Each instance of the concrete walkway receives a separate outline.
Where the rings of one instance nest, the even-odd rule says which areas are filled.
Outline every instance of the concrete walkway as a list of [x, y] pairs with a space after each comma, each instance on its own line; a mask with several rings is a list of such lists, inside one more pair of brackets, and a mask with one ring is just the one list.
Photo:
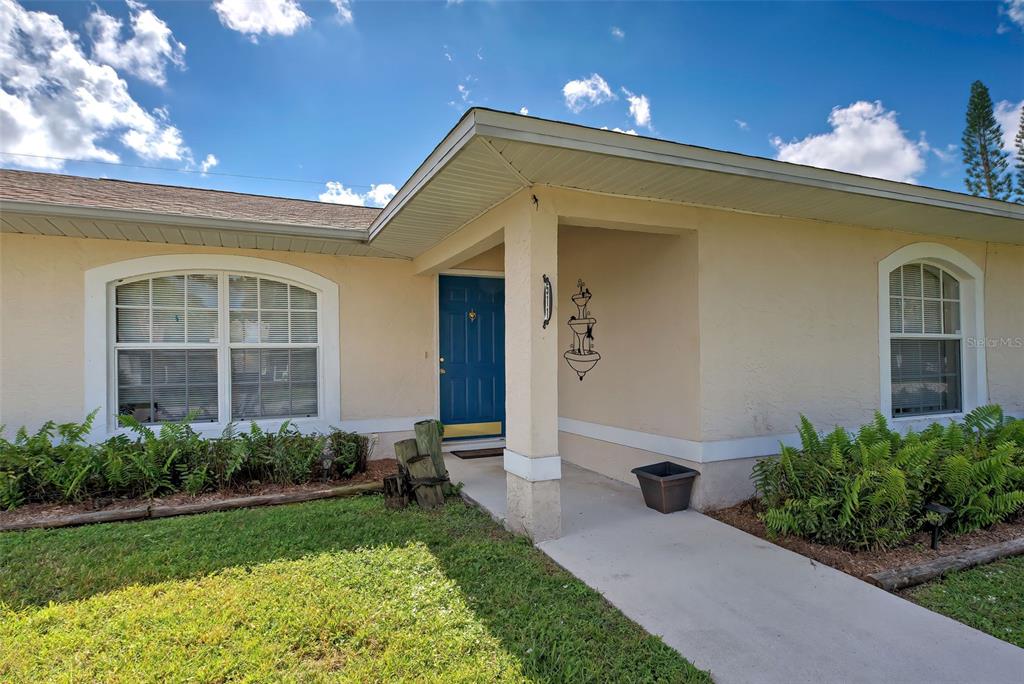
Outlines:
[[[697, 666], [710, 671], [717, 683], [886, 682], [1021, 684], [1024, 680], [1024, 650], [927, 610], [838, 571], [750, 535], [694, 511], [663, 515], [644, 507], [639, 489], [563, 463], [562, 497], [564, 537], [538, 545], [546, 554], [606, 597], [613, 605], [653, 634], [657, 634]], [[449, 456], [446, 460], [453, 481], [464, 483], [467, 495], [501, 519], [505, 511], [505, 479], [501, 457], [466, 461]]]

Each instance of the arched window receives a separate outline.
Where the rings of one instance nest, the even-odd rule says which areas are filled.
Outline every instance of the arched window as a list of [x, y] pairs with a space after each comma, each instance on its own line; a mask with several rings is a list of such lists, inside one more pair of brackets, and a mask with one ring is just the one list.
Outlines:
[[181, 420], [190, 414], [196, 422], [222, 422], [266, 418], [310, 418], [319, 415], [319, 308], [317, 291], [281, 280], [252, 274], [217, 271], [150, 274], [116, 282], [113, 287], [114, 329], [112, 342], [117, 376], [115, 404], [118, 415], [131, 415], [143, 423]]
[[883, 414], [895, 419], [928, 418], [938, 414], [957, 415], [970, 410], [988, 401], [985, 364], [983, 271], [967, 257], [948, 246], [931, 243], [914, 243], [898, 250], [879, 263], [879, 350], [881, 370], [881, 401]]
[[893, 417], [939, 413], [954, 413], [962, 411], [962, 343], [960, 281], [950, 273], [933, 264], [914, 262], [896, 268], [889, 273], [890, 357], [892, 380], [892, 413]]

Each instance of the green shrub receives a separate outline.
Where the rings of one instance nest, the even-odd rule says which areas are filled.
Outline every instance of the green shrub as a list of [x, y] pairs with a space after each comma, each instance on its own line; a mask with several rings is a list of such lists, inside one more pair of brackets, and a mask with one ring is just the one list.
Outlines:
[[[8, 442], [0, 426], [0, 509], [11, 509], [30, 502], [74, 502], [92, 498], [152, 496], [181, 491], [191, 494], [255, 482], [294, 484], [324, 477], [347, 477], [365, 470], [369, 449], [367, 437], [333, 430], [329, 435], [302, 434], [286, 420], [276, 432], [263, 431], [254, 422], [246, 432], [238, 432], [234, 424], [229, 425], [220, 438], [204, 439], [189, 426], [190, 416], [179, 423], [165, 423], [158, 426], [143, 425], [129, 416], [120, 418], [131, 434], [119, 434], [104, 442], [92, 445], [88, 440], [95, 411], [81, 423], [56, 424], [50, 420], [33, 434], [23, 428]], [[331, 468], [325, 472], [322, 465], [324, 455], [329, 456]]]
[[332, 459], [332, 472], [339, 477], [348, 477], [356, 473], [365, 471], [369, 453], [369, 440], [365, 437], [356, 433], [333, 430], [327, 437], [326, 446]]
[[891, 430], [881, 414], [853, 435], [841, 428], [821, 436], [804, 416], [800, 421], [801, 448], [783, 447], [780, 457], [761, 460], [755, 465], [752, 477], [765, 509], [761, 515], [769, 535], [795, 534], [818, 542], [855, 549], [892, 547], [922, 528], [927, 520], [923, 505], [935, 501], [954, 509], [947, 525], [956, 532], [966, 532], [1004, 520], [1024, 507], [1024, 421], [1006, 419], [998, 406], [984, 406], [967, 415], [962, 423], [934, 424], [922, 432], [903, 435]]

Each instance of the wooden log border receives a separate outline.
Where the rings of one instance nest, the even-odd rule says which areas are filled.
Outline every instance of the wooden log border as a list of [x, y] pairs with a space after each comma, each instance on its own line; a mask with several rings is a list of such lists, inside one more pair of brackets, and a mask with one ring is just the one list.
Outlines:
[[314, 500], [352, 496], [383, 491], [383, 482], [370, 482], [318, 490], [311, 490], [239, 497], [204, 502], [161, 505], [150, 505], [119, 509], [74, 514], [42, 520], [0, 524], [0, 532], [71, 527], [89, 524], [162, 518], [244, 508], [305, 502]]
[[938, 558], [918, 565], [882, 571], [868, 575], [869, 581], [887, 591], [896, 591], [914, 586], [940, 577], [949, 572], [966, 569], [1004, 558], [1024, 554], [1024, 537], [965, 551], [952, 555]]

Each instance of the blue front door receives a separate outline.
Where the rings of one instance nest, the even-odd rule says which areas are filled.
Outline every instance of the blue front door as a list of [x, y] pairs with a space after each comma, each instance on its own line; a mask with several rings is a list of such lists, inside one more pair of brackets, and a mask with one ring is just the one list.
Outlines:
[[505, 424], [504, 323], [504, 280], [499, 278], [456, 276], [439, 276], [440, 419], [445, 426], [445, 439], [504, 435]]

